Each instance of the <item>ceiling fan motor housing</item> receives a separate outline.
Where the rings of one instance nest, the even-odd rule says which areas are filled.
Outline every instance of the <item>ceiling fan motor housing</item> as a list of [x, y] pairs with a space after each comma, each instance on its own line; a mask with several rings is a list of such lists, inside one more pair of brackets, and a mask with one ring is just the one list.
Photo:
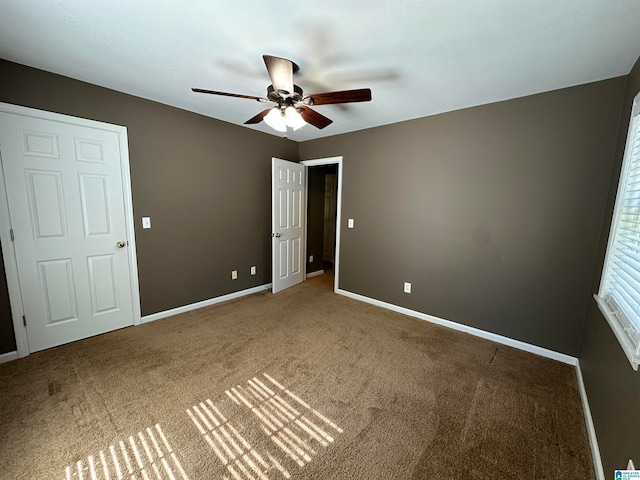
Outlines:
[[293, 95], [289, 92], [285, 90], [275, 90], [273, 85], [269, 85], [267, 89], [267, 98], [272, 101], [276, 103], [280, 104], [285, 101], [290, 100], [293, 102], [298, 102], [302, 100], [303, 92], [302, 88], [295, 84], [293, 85], [294, 91]]

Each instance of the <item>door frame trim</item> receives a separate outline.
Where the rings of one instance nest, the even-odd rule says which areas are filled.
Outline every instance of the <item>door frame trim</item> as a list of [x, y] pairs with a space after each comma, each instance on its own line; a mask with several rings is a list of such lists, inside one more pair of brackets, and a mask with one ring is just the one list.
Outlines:
[[[127, 127], [26, 107], [0, 102], [0, 113], [6, 113], [110, 131], [118, 135], [120, 152], [126, 235], [128, 243], [127, 251], [129, 263], [129, 271], [134, 325], [139, 325], [141, 320], [141, 313], [133, 212]], [[19, 281], [14, 245], [10, 235], [11, 224], [4, 173], [0, 157], [0, 238], [9, 294], [18, 357], [24, 357], [30, 354], [29, 350], [27, 332], [22, 320], [24, 314], [23, 301]]]
[[[340, 249], [342, 206], [343, 167], [343, 156], [330, 157], [310, 160], [304, 160], [299, 162], [307, 167], [331, 165], [336, 164], [338, 167], [337, 184], [338, 182], [336, 205], [336, 229], [335, 236], [336, 244], [334, 270], [334, 292], [337, 292], [339, 288], [339, 271]], [[306, 250], [306, 238], [308, 215], [305, 219], [305, 252]], [[309, 176], [307, 171], [306, 179], [307, 183], [306, 193], [307, 201], [309, 192], [308, 185], [308, 180]], [[306, 266], [306, 256], [305, 258], [305, 268]]]

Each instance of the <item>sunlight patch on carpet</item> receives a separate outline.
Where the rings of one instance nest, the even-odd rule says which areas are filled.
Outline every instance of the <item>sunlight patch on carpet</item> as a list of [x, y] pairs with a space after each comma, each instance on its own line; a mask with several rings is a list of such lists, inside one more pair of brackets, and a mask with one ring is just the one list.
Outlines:
[[[260, 429], [287, 458], [299, 467], [303, 467], [318, 454], [318, 447], [324, 448], [333, 443], [335, 434], [343, 433], [342, 429], [290, 390], [283, 386], [267, 374], [263, 373], [263, 378], [254, 377], [246, 382], [245, 386], [238, 385], [225, 391], [226, 396], [237, 406], [248, 408], [253, 414]], [[223, 478], [239, 480], [253, 479], [268, 480], [268, 474], [276, 473], [287, 479], [291, 477], [284, 461], [268, 451], [260, 452], [241, 434], [233, 423], [222, 414], [218, 405], [209, 399], [191, 407], [186, 412], [205, 440], [225, 467], [230, 477]]]
[[141, 431], [101, 451], [96, 455], [92, 455], [67, 467], [65, 471], [65, 480], [149, 480], [154, 479], [189, 480], [159, 424], [155, 424], [153, 428], [147, 427], [145, 431]]
[[[225, 466], [233, 478], [253, 478], [250, 471], [263, 480], [269, 478], [264, 475], [263, 470], [269, 469], [270, 465], [258, 451], [241, 435], [233, 424], [225, 418], [218, 408], [208, 398], [205, 402], [201, 402], [186, 411], [190, 418], [213, 450], [218, 458]], [[284, 471], [285, 478], [290, 478], [289, 472]]]

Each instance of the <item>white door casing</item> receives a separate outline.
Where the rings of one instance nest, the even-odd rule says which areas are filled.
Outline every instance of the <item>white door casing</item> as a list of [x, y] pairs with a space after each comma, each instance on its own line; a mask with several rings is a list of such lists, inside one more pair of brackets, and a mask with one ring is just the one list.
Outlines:
[[[140, 322], [140, 313], [130, 193], [126, 128], [4, 104], [0, 104], [0, 152], [2, 156], [2, 243], [19, 356]], [[15, 240], [7, 239], [7, 229], [12, 229]], [[22, 314], [26, 319], [26, 329], [22, 321]]]
[[299, 283], [305, 279], [306, 263], [306, 237], [305, 232], [306, 220], [306, 166], [272, 157], [272, 292], [276, 293]]

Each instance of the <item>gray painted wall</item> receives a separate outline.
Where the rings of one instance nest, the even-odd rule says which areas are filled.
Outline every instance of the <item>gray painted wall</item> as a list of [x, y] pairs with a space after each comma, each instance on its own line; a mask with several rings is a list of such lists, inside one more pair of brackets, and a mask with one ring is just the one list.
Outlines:
[[[270, 192], [271, 156], [297, 161], [298, 145], [294, 142], [64, 77], [0, 60], [0, 101], [126, 126], [128, 131], [142, 314], [147, 315], [267, 283], [271, 281], [270, 218]], [[0, 341], [0, 353], [16, 348], [4, 336]], [[151, 216], [153, 229], [141, 230], [141, 216]], [[232, 269], [239, 270], [239, 280], [231, 281]], [[249, 276], [251, 265], [257, 265], [257, 275]], [[1, 318], [0, 322], [7, 323], [11, 319]]]
[[[636, 468], [640, 468], [640, 443], [637, 438], [640, 431], [640, 373], [632, 369], [618, 342], [594, 300], [590, 298], [580, 358], [580, 363], [602, 457], [605, 475], [612, 475], [615, 468], [625, 468], [629, 458], [633, 458]], [[599, 286], [622, 162], [633, 99], [640, 91], [640, 61], [638, 59], [628, 79], [624, 107], [621, 119], [614, 165], [612, 170], [606, 211], [603, 217], [599, 251], [593, 278], [591, 293], [597, 293]]]
[[[359, 294], [575, 356], [579, 351], [591, 286], [617, 136], [626, 78], [614, 79], [342, 135], [301, 143], [300, 159], [343, 155], [343, 198], [340, 273], [340, 287]], [[412, 282], [413, 292], [410, 296], [402, 291], [404, 281]], [[355, 229], [346, 229], [347, 218], [355, 218]]]

